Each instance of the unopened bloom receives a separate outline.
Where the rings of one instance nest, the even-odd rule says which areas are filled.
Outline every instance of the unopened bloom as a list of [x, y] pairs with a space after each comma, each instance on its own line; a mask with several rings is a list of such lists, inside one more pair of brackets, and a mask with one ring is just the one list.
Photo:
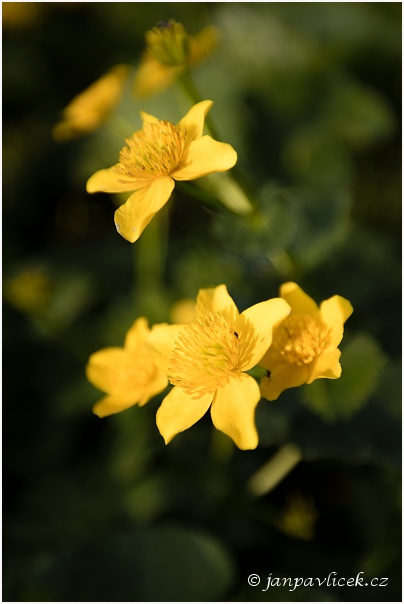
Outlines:
[[168, 22], [161, 22], [157, 26], [146, 32], [146, 48], [135, 76], [134, 90], [136, 95], [144, 98], [166, 89], [188, 68], [192, 68], [211, 54], [218, 44], [219, 36], [217, 28], [210, 26], [203, 28], [195, 35], [188, 35], [182, 24], [170, 19]]
[[124, 410], [136, 404], [143, 406], [154, 396], [162, 391], [168, 384], [167, 377], [155, 366], [145, 345], [146, 340], [150, 332], [147, 320], [141, 316], [133, 324], [126, 336], [124, 347], [112, 347], [104, 348], [91, 355], [86, 370], [87, 379], [97, 388], [107, 394], [93, 406], [93, 412], [101, 418]]
[[341, 366], [339, 361], [341, 353], [338, 346], [342, 339], [345, 322], [353, 312], [352, 304], [343, 297], [336, 295], [324, 301], [319, 306], [295, 283], [289, 282], [282, 285], [280, 289], [280, 296], [287, 301], [291, 308], [291, 314], [276, 328], [271, 345], [259, 364], [268, 371], [268, 377], [264, 377], [261, 382], [261, 390], [262, 396], [269, 400], [276, 400], [282, 391], [286, 389], [312, 383], [315, 379], [324, 378], [335, 379], [341, 376]]
[[120, 100], [129, 72], [129, 66], [123, 65], [116, 65], [105, 74], [86, 89], [74, 98], [62, 112], [62, 120], [56, 124], [53, 130], [53, 136], [56, 141], [61, 142], [86, 134], [95, 130], [107, 120]]
[[254, 418], [256, 406], [261, 398], [257, 381], [245, 372], [256, 365], [271, 342], [273, 328], [290, 313], [290, 306], [280, 298], [266, 301], [255, 305], [240, 314], [225, 285], [213, 288], [200, 290], [197, 297], [196, 320], [188, 325], [158, 325], [153, 327], [148, 342], [154, 362], [166, 373], [174, 387], [165, 398], [157, 413], [157, 425], [167, 445], [174, 436], [192, 426], [211, 408], [211, 415], [214, 427], [231, 437], [240, 449], [254, 449], [259, 442]]
[[237, 160], [237, 155], [234, 149], [228, 144], [216, 141], [207, 135], [202, 136], [205, 116], [213, 104], [209, 99], [194, 105], [178, 124], [158, 119], [142, 111], [143, 127], [126, 140], [126, 146], [121, 150], [118, 163], [110, 168], [98, 171], [87, 181], [87, 193], [102, 192], [117, 193], [135, 191], [115, 213], [115, 222], [117, 230], [124, 238], [133, 243], [139, 238], [144, 229], [155, 215], [168, 202], [175, 185], [175, 181], [193, 180], [211, 173], [224, 171], [233, 167]]

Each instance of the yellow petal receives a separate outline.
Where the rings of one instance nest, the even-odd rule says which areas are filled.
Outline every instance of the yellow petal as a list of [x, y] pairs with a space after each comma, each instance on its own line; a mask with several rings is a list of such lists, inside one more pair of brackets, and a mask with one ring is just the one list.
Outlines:
[[117, 173], [114, 166], [110, 168], [99, 170], [90, 177], [86, 185], [86, 189], [88, 193], [102, 192], [111, 193], [116, 193], [133, 191], [145, 186], [145, 180], [135, 179], [136, 178], [130, 179]]
[[208, 288], [199, 290], [196, 302], [196, 313], [197, 317], [203, 316], [211, 312], [216, 312], [222, 315], [233, 325], [239, 316], [239, 312], [236, 305], [227, 290], [227, 286], [223, 284], [213, 288]]
[[127, 333], [125, 340], [125, 349], [132, 350], [142, 349], [150, 332], [147, 319], [143, 317], [139, 317], [133, 324]]
[[132, 398], [126, 398], [121, 396], [115, 395], [110, 396], [106, 396], [101, 399], [94, 405], [92, 410], [94, 414], [101, 418], [107, 416], [123, 411], [133, 406], [137, 402]]
[[150, 53], [146, 52], [143, 56], [136, 74], [134, 84], [134, 94], [140, 97], [145, 98], [161, 91], [167, 88], [173, 84], [183, 68], [166, 66], [161, 63], [154, 57]]
[[264, 377], [260, 382], [261, 395], [269, 401], [275, 401], [283, 391], [287, 389], [300, 386], [306, 382], [308, 375], [308, 369], [306, 365], [301, 367], [285, 363], [284, 365], [278, 365], [271, 373], [269, 377]]
[[178, 325], [158, 324], [153, 326], [146, 343], [148, 349], [154, 364], [166, 374], [168, 374], [172, 353], [179, 335], [184, 328], [184, 325]]
[[198, 103], [191, 107], [187, 114], [177, 123], [186, 130], [186, 134], [188, 142], [198, 139], [202, 136], [204, 125], [205, 116], [213, 105], [213, 101], [207, 100]]
[[259, 366], [268, 370], [271, 371], [281, 363], [283, 363], [283, 359], [281, 359], [279, 354], [271, 345], [265, 354], [259, 362]]
[[126, 202], [115, 211], [115, 223], [117, 230], [122, 237], [133, 243], [138, 239], [145, 228], [157, 212], [163, 207], [170, 197], [174, 186], [174, 181], [169, 177], [163, 177], [152, 181], [150, 185], [139, 190], [132, 194]]
[[255, 305], [242, 312], [235, 324], [234, 328], [238, 335], [242, 348], [242, 352], [239, 363], [239, 369], [243, 370], [247, 370], [259, 363], [272, 343], [273, 331], [290, 313], [290, 308], [287, 302], [281, 298], [275, 298]]
[[200, 62], [211, 54], [218, 44], [220, 36], [219, 30], [213, 26], [206, 26], [193, 36], [189, 36], [189, 65], [192, 66]]
[[212, 401], [213, 394], [211, 393], [201, 396], [197, 396], [188, 394], [176, 385], [165, 398], [157, 412], [156, 418], [157, 426], [167, 445], [178, 433], [187, 429], [196, 423], [200, 419], [201, 419], [208, 409]]
[[226, 385], [218, 389], [215, 394], [212, 404], [211, 411], [212, 420], [215, 427], [229, 436], [234, 441], [238, 448], [244, 450], [257, 448], [258, 443], [258, 436], [255, 424], [255, 409], [260, 399], [260, 391], [257, 383], [252, 377], [246, 374], [239, 373], [231, 377]]
[[343, 324], [353, 312], [353, 308], [350, 302], [344, 298], [338, 295], [336, 295], [324, 301], [320, 304], [320, 313], [321, 319], [332, 331], [331, 340], [327, 348], [329, 350], [338, 346], [342, 339], [343, 335]]
[[143, 111], [140, 112], [140, 113], [142, 120], [142, 122], [143, 126], [148, 123], [156, 123], [160, 120], [154, 116]]
[[148, 385], [144, 387], [142, 395], [139, 397], [138, 404], [140, 406], [144, 406], [150, 399], [164, 390], [168, 385], [168, 379], [166, 375], [160, 370], [156, 369], [155, 377]]
[[335, 349], [327, 353], [323, 353], [312, 362], [309, 368], [309, 376], [307, 380], [308, 385], [318, 378], [338, 379], [341, 375], [341, 366], [339, 362], [341, 353], [339, 349]]
[[63, 111], [63, 119], [53, 128], [53, 136], [57, 142], [62, 142], [90, 132], [102, 125], [109, 117], [121, 98], [124, 86], [127, 79], [130, 67], [126, 65], [116, 65], [107, 73], [74, 98]]
[[139, 386], [136, 381], [135, 366], [133, 356], [129, 355], [123, 348], [113, 347], [109, 347], [99, 350], [91, 355], [86, 370], [86, 374], [89, 381], [98, 389], [109, 394], [128, 395], [135, 403], [141, 395], [142, 396], [144, 388]]
[[312, 316], [314, 319], [318, 314], [318, 307], [314, 300], [310, 297], [294, 282], [289, 282], [282, 285], [280, 289], [280, 296], [286, 300], [290, 306], [293, 313], [306, 314]]
[[196, 179], [211, 173], [225, 171], [231, 169], [237, 161], [237, 154], [231, 145], [216, 141], [209, 136], [205, 136], [193, 141], [190, 145], [186, 157], [184, 158], [185, 166], [177, 170], [173, 174], [173, 178], [180, 181]]
[[172, 305], [169, 312], [170, 322], [174, 324], [188, 324], [192, 322], [196, 319], [196, 303], [194, 299], [181, 299]]

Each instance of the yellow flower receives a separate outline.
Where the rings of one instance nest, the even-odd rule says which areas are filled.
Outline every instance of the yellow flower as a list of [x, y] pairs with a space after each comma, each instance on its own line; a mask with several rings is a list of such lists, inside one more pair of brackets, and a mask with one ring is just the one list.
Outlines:
[[259, 364], [269, 372], [268, 377], [264, 377], [261, 382], [261, 395], [271, 401], [277, 399], [282, 391], [286, 389], [312, 383], [315, 379], [324, 378], [335, 379], [341, 376], [341, 367], [339, 360], [341, 351], [337, 348], [343, 337], [344, 323], [354, 311], [349, 301], [338, 295], [322, 302], [320, 308], [296, 283], [288, 282], [280, 287], [280, 296], [287, 301], [292, 310], [290, 315], [279, 325], [274, 333], [272, 344]]
[[162, 391], [168, 384], [167, 377], [155, 366], [145, 345], [146, 340], [150, 332], [147, 320], [142, 317], [137, 319], [129, 330], [126, 336], [124, 348], [116, 347], [109, 347], [100, 350], [91, 355], [86, 370], [87, 379], [97, 388], [108, 394], [94, 405], [93, 412], [100, 417], [120, 412], [136, 404], [143, 406], [154, 396]]
[[254, 419], [255, 409], [261, 397], [257, 382], [245, 372], [256, 365], [271, 342], [273, 328], [288, 315], [291, 307], [283, 300], [278, 298], [257, 304], [240, 314], [225, 285], [200, 290], [197, 297], [196, 320], [188, 325], [169, 325], [165, 324], [154, 326], [148, 340], [153, 360], [160, 369], [167, 374], [174, 387], [165, 398], [157, 413], [157, 425], [167, 445], [174, 436], [192, 426], [211, 408], [211, 415], [214, 426], [232, 438], [240, 449], [254, 449], [259, 442]]
[[56, 124], [53, 130], [53, 137], [58, 142], [62, 142], [88, 133], [93, 131], [103, 124], [109, 117], [121, 98], [128, 75], [129, 71], [129, 66], [123, 65], [116, 65], [105, 74], [72, 100], [62, 113], [62, 120]]
[[124, 238], [133, 243], [139, 238], [144, 229], [154, 216], [168, 201], [174, 188], [175, 181], [192, 180], [214, 172], [220, 172], [232, 168], [237, 160], [237, 154], [229, 144], [218, 142], [206, 135], [202, 136], [205, 116], [213, 104], [209, 99], [195, 104], [177, 125], [142, 112], [143, 128], [135, 133], [128, 139], [119, 156], [119, 163], [107, 169], [98, 171], [87, 181], [87, 193], [101, 192], [116, 193], [135, 191], [115, 213], [115, 222], [117, 230]]
[[219, 34], [217, 28], [210, 26], [205, 27], [193, 36], [187, 34], [182, 24], [170, 19], [168, 23], [164, 22], [146, 32], [146, 40], [147, 48], [143, 55], [135, 77], [134, 91], [137, 96], [145, 98], [161, 91], [171, 86], [180, 75], [188, 68], [192, 68], [209, 56], [217, 46], [219, 39]]

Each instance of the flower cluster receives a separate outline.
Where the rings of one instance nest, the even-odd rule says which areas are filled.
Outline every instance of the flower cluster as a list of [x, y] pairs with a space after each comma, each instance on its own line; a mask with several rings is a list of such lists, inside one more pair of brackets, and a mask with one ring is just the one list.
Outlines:
[[[150, 330], [146, 317], [138, 318], [127, 333], [124, 347], [105, 348], [91, 355], [86, 369], [88, 380], [106, 394], [94, 407], [94, 413], [101, 417], [122, 411], [134, 405], [143, 405], [170, 386], [157, 412], [157, 426], [167, 445], [177, 434], [197, 423], [209, 410], [214, 427], [229, 436], [241, 450], [256, 449], [259, 439], [255, 419], [255, 411], [261, 397], [274, 402], [284, 390], [309, 384], [320, 378], [335, 379], [341, 376], [339, 345], [343, 336], [344, 324], [353, 311], [349, 301], [337, 294], [318, 305], [294, 281], [281, 285], [278, 297], [257, 303], [240, 313], [224, 284], [215, 287], [200, 289], [195, 302], [176, 307], [174, 322], [154, 325]], [[139, 97], [145, 98], [177, 82], [192, 100], [192, 105], [184, 117], [175, 123], [141, 111], [142, 127], [127, 137], [114, 165], [97, 171], [87, 180], [87, 193], [129, 194], [115, 212], [115, 225], [119, 234], [130, 243], [136, 242], [154, 217], [171, 198], [175, 185], [205, 177], [205, 188], [212, 174], [217, 183], [211, 186], [215, 199], [234, 211], [242, 199], [244, 210], [253, 211], [256, 204], [235, 173], [229, 171], [236, 166], [237, 153], [230, 144], [218, 141], [208, 115], [213, 104], [212, 100], [201, 100], [190, 77], [190, 70], [214, 51], [219, 37], [215, 27], [206, 27], [194, 36], [188, 34], [181, 23], [169, 19], [146, 32], [146, 48], [141, 58], [132, 86], [126, 86], [131, 69], [125, 65], [116, 66], [74, 99], [66, 108], [53, 132], [55, 140], [63, 141], [92, 131], [106, 123], [127, 90]], [[261, 218], [255, 213], [255, 222]]]
[[[179, 433], [193, 426], [210, 409], [212, 421], [216, 428], [229, 436], [241, 450], [257, 448], [258, 435], [255, 423], [255, 409], [262, 396], [271, 400], [277, 398], [282, 390], [323, 378], [338, 378], [341, 373], [338, 345], [342, 339], [344, 322], [353, 311], [350, 303], [338, 295], [322, 303], [320, 308], [294, 283], [288, 283], [281, 287], [281, 296], [256, 304], [240, 313], [224, 284], [199, 291], [196, 301], [194, 318], [190, 323], [176, 324], [156, 324], [150, 331], [144, 318], [138, 319], [128, 333], [124, 348], [107, 348], [91, 355], [87, 369], [87, 377], [96, 386], [109, 394], [94, 406], [94, 412], [100, 416], [116, 413], [136, 404], [143, 405], [153, 396], [163, 391], [169, 382], [173, 387], [164, 399], [157, 413], [157, 426], [167, 445]], [[247, 372], [258, 365], [268, 368], [268, 376], [261, 380], [261, 392], [256, 380]]]

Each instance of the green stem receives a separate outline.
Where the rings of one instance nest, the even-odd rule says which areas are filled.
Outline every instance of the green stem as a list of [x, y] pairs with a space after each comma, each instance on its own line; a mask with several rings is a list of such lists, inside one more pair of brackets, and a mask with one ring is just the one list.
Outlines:
[[279, 449], [277, 453], [267, 462], [249, 479], [247, 487], [250, 492], [258, 496], [263, 495], [273, 490], [294, 468], [302, 459], [302, 455], [300, 449], [292, 443], [288, 443]]
[[135, 257], [135, 271], [137, 288], [143, 291], [157, 290], [162, 287], [165, 269], [166, 252], [168, 233], [167, 207], [163, 207], [155, 216], [143, 232], [138, 242], [134, 245]]

